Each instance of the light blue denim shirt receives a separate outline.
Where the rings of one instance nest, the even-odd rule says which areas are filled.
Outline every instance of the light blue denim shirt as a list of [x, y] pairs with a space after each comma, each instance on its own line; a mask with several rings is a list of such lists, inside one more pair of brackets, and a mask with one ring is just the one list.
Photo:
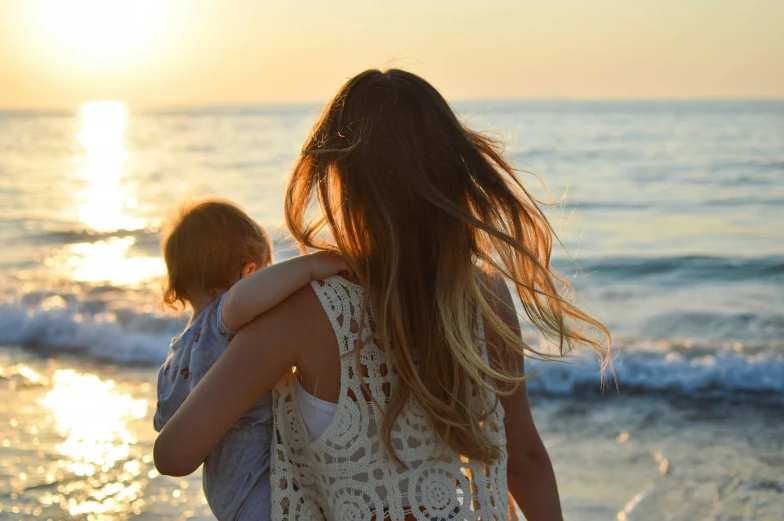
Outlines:
[[[272, 397], [268, 394], [253, 406], [212, 449], [203, 466], [203, 485], [205, 494], [211, 509], [218, 520], [268, 520], [270, 516], [270, 493], [269, 478], [270, 450], [272, 439]], [[183, 403], [189, 394], [226, 349], [234, 333], [227, 328], [220, 317], [225, 295], [204, 310], [181, 335], [172, 340], [167, 358], [158, 374], [158, 404], [154, 419], [154, 428], [159, 432]]]

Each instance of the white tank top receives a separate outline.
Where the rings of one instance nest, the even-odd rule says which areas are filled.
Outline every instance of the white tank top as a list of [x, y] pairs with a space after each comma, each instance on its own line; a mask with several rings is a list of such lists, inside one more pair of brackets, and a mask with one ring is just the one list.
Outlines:
[[295, 385], [298, 405], [300, 416], [308, 434], [308, 442], [311, 443], [319, 438], [324, 432], [333, 420], [338, 404], [319, 399], [306, 391], [297, 379]]
[[[273, 395], [275, 432], [271, 456], [272, 519], [309, 521], [383, 519], [391, 521], [404, 521], [407, 513], [418, 520], [451, 519], [506, 520], [508, 499], [506, 475], [507, 467], [506, 440], [503, 422], [504, 411], [500, 403], [482, 424], [490, 440], [501, 448], [502, 459], [491, 464], [466, 459], [440, 442], [421, 405], [412, 397], [404, 406], [391, 431], [391, 442], [405, 467], [396, 464], [386, 451], [381, 435], [381, 408], [388, 402], [397, 385], [397, 375], [386, 365], [384, 352], [374, 343], [370, 315], [359, 325], [364, 293], [363, 288], [338, 276], [311, 283], [335, 332], [341, 357], [340, 391], [337, 405], [316, 399], [298, 388], [296, 375], [292, 373], [276, 385]], [[487, 355], [481, 317], [474, 332], [478, 348]], [[354, 349], [361, 330], [364, 342], [357, 369]], [[360, 370], [366, 375], [365, 382], [374, 401], [365, 395], [357, 374]]]

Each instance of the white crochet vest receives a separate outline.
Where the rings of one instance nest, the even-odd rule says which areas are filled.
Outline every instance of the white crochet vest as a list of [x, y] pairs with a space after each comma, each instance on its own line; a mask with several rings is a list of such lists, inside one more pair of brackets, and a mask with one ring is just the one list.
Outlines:
[[[506, 475], [507, 465], [505, 432], [503, 426], [503, 410], [500, 404], [485, 424], [493, 442], [502, 448], [503, 459], [491, 465], [467, 460], [439, 442], [420, 405], [412, 397], [403, 409], [393, 428], [392, 439], [398, 455], [409, 469], [396, 465], [387, 453], [380, 435], [381, 413], [377, 406], [365, 398], [355, 368], [354, 348], [359, 332], [358, 323], [364, 294], [362, 287], [337, 276], [311, 284], [332, 323], [342, 356], [341, 369], [341, 389], [334, 419], [322, 436], [310, 443], [298, 409], [295, 375], [291, 374], [277, 385], [274, 391], [274, 420], [276, 432], [271, 457], [272, 520], [317, 520], [364, 521], [369, 519], [403, 521], [408, 512], [418, 520], [439, 521], [480, 518], [484, 521], [506, 519], [508, 497]], [[394, 392], [396, 376], [386, 369], [383, 351], [373, 342], [369, 316], [362, 326], [364, 341], [360, 362], [372, 395], [381, 404], [388, 402], [386, 391]], [[476, 333], [480, 348], [486, 352], [481, 318]]]

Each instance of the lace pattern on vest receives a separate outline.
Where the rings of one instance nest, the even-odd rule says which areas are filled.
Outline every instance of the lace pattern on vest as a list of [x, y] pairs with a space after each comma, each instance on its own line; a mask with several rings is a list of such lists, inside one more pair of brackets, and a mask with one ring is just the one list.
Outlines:
[[[337, 276], [311, 284], [334, 328], [342, 358], [340, 396], [334, 419], [322, 436], [310, 443], [299, 413], [294, 375], [284, 378], [274, 389], [275, 436], [271, 457], [272, 520], [337, 520], [356, 521], [372, 519], [402, 521], [408, 511], [418, 520], [440, 521], [469, 519], [496, 520], [506, 519], [507, 506], [505, 433], [503, 426], [503, 409], [500, 404], [485, 424], [493, 442], [502, 447], [503, 459], [491, 465], [466, 459], [440, 443], [422, 408], [413, 398], [408, 401], [392, 430], [393, 445], [408, 469], [396, 465], [387, 453], [380, 435], [381, 411], [363, 392], [356, 370], [354, 350], [360, 332], [359, 321], [364, 294], [362, 287]], [[360, 366], [371, 394], [380, 404], [384, 404], [395, 388], [396, 376], [386, 367], [383, 351], [373, 342], [370, 317], [366, 317], [361, 329], [364, 341], [360, 356]], [[482, 320], [478, 320], [476, 335], [480, 348], [486, 352]]]

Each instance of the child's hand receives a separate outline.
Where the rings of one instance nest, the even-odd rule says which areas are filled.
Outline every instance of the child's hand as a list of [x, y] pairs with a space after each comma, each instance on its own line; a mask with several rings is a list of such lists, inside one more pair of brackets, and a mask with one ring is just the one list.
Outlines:
[[311, 276], [311, 280], [320, 280], [342, 272], [346, 272], [353, 277], [353, 272], [348, 264], [343, 257], [333, 253], [324, 251], [321, 251], [305, 256], [308, 262]]

